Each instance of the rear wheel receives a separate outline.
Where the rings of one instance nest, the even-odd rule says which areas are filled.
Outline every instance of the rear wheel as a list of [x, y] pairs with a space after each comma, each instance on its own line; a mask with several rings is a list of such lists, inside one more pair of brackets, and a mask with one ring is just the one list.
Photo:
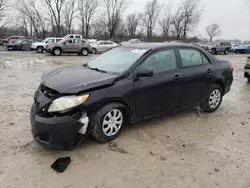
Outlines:
[[114, 103], [112, 104], [107, 105], [92, 115], [90, 119], [92, 130], [92, 136], [97, 140], [104, 143], [107, 142], [111, 141], [115, 139], [120, 135], [124, 122], [124, 108], [123, 106], [119, 104]]
[[205, 101], [201, 104], [201, 109], [206, 112], [211, 112], [209, 113], [216, 111], [219, 107], [222, 101], [223, 95], [222, 89], [219, 85], [215, 84], [214, 84], [209, 91], [209, 93], [206, 97]]
[[43, 53], [44, 49], [44, 48], [39, 46], [38, 48], [37, 46], [37, 53]]
[[61, 54], [61, 49], [59, 48], [55, 48], [56, 49], [53, 49], [52, 53], [54, 54], [52, 55], [60, 56]]
[[250, 77], [246, 79], [248, 80], [249, 84], [250, 82]]
[[216, 50], [217, 49], [212, 49], [212, 54], [216, 55], [215, 54], [217, 53]]
[[88, 56], [89, 52], [88, 49], [85, 48], [81, 50], [81, 54], [84, 56]]
[[227, 55], [229, 51], [227, 48], [224, 52], [225, 55]]
[[6, 46], [7, 44], [7, 42], [3, 42], [3, 46]]

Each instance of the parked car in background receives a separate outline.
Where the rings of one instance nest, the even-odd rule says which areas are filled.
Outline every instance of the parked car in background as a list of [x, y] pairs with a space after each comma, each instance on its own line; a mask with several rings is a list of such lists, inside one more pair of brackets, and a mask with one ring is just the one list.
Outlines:
[[5, 39], [1, 39], [0, 42], [1, 45], [7, 46], [7, 45], [11, 40], [11, 43], [15, 43], [16, 41], [20, 39], [25, 38], [24, 36], [11, 36]]
[[246, 64], [244, 68], [244, 77], [248, 79], [248, 82], [250, 82], [250, 57], [248, 57], [247, 60]]
[[95, 39], [84, 39], [87, 41], [91, 44], [93, 44], [97, 42], [99, 40]]
[[14, 43], [8, 43], [6, 47], [7, 50], [10, 51], [15, 50], [19, 51], [17, 50], [24, 51], [29, 51], [31, 47], [32, 43], [36, 42], [35, 40], [31, 39], [20, 39], [18, 40]]
[[125, 41], [121, 43], [120, 44], [120, 45], [129, 44], [136, 44], [142, 42], [138, 39], [130, 39], [129, 41]]
[[227, 53], [231, 51], [231, 43], [229, 42], [217, 42], [215, 43], [208, 43], [207, 48], [209, 49], [207, 49], [210, 53], [215, 54], [217, 54], [219, 52], [224, 52], [224, 54], [229, 54]]
[[55, 38], [47, 38], [42, 41], [43, 42], [38, 42], [32, 43], [31, 48], [31, 50], [37, 51], [37, 53], [43, 53], [46, 48], [46, 45], [49, 44], [53, 44], [58, 42], [62, 40], [62, 38], [58, 38], [54, 37]]
[[231, 51], [234, 52], [235, 52], [235, 50], [241, 45], [235, 44], [237, 45], [233, 45], [231, 48]]
[[53, 55], [59, 56], [63, 53], [76, 53], [79, 55], [87, 56], [91, 51], [92, 50], [91, 47], [90, 43], [88, 41], [81, 39], [76, 39], [66, 38], [52, 45], [48, 45], [48, 48], [47, 46], [46, 51], [50, 52]]
[[241, 45], [237, 47], [234, 51], [236, 53], [250, 53], [250, 44], [245, 44], [247, 45]]
[[120, 134], [125, 123], [131, 123], [158, 116], [168, 111], [200, 105], [205, 112], [213, 112], [218, 109], [224, 96], [230, 91], [233, 80], [233, 66], [228, 62], [218, 60], [211, 54], [199, 48], [189, 45], [182, 44], [146, 43], [128, 45], [115, 48], [103, 54], [84, 65], [66, 67], [62, 67], [43, 74], [40, 85], [35, 93], [34, 102], [30, 114], [30, 119], [32, 127], [32, 133], [36, 142], [43, 146], [53, 148], [71, 148], [80, 140], [90, 132], [95, 139], [101, 142], [108, 142], [117, 138]]
[[108, 51], [109, 50], [118, 46], [119, 45], [115, 43], [110, 41], [98, 41], [98, 42], [91, 44], [92, 49], [92, 53], [94, 54]]
[[70, 34], [68, 35], [67, 35], [63, 38], [65, 39], [69, 38], [74, 39], [83, 39], [82, 35], [78, 34]]

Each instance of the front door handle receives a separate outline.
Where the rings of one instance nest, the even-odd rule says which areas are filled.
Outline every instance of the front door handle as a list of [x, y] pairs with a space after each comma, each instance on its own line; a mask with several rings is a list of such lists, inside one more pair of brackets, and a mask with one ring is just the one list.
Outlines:
[[174, 80], [180, 80], [181, 79], [180, 75], [175, 75], [173, 79]]

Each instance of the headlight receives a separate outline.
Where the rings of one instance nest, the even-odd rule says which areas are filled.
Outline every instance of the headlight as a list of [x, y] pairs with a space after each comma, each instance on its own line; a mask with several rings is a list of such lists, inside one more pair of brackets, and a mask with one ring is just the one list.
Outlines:
[[89, 97], [89, 95], [83, 95], [81, 96], [67, 96], [59, 98], [53, 101], [49, 108], [48, 112], [57, 112], [64, 111], [71, 108], [75, 107], [85, 102]]

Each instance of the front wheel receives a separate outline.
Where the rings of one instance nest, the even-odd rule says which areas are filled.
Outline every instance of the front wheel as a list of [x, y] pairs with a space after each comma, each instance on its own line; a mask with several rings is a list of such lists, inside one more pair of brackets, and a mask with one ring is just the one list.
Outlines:
[[201, 104], [201, 109], [206, 112], [215, 112], [219, 107], [222, 101], [223, 95], [222, 89], [219, 85], [215, 85], [214, 83], [209, 91], [209, 93], [206, 97], [205, 101]]
[[224, 52], [225, 55], [227, 55], [229, 51], [227, 48]]
[[57, 48], [55, 48], [52, 52], [53, 55], [60, 56], [61, 54], [61, 49]]
[[93, 115], [90, 119], [91, 124], [92, 128], [92, 136], [97, 140], [103, 143], [105, 143], [111, 141], [115, 139], [120, 135], [124, 122], [124, 113], [122, 105], [116, 104], [109, 104], [101, 109], [95, 113]]
[[97, 54], [97, 49], [95, 48], [93, 48], [92, 51], [93, 54]]
[[3, 46], [7, 46], [7, 42], [3, 42]]
[[216, 51], [216, 49], [212, 49], [212, 51], [211, 51], [214, 56], [217, 52]]

